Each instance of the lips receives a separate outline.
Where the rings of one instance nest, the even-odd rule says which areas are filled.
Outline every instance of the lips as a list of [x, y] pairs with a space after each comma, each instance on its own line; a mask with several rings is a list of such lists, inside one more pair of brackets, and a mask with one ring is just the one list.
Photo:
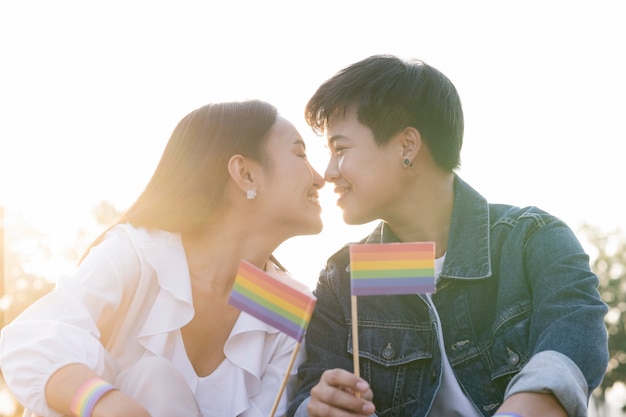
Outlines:
[[338, 186], [334, 188], [334, 191], [337, 195], [337, 200], [336, 204], [341, 206], [341, 203], [345, 196], [351, 191], [351, 187]]
[[318, 193], [313, 193], [308, 195], [307, 196], [307, 200], [312, 203], [316, 205], [320, 206]]
[[334, 191], [337, 195], [338, 193], [338, 198], [340, 198], [344, 196], [350, 189], [349, 187], [339, 187], [339, 186], [334, 188]]

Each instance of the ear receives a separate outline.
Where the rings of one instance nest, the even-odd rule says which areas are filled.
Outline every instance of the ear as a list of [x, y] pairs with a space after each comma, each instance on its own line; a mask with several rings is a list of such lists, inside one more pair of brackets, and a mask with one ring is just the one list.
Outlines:
[[400, 142], [402, 150], [402, 154], [401, 157], [410, 161], [414, 160], [418, 154], [422, 146], [422, 140], [420, 132], [416, 128], [408, 126], [400, 134]]
[[246, 194], [248, 190], [256, 190], [258, 184], [255, 184], [256, 176], [254, 172], [256, 165], [253, 161], [239, 154], [236, 154], [231, 157], [228, 162], [228, 171], [231, 178], [236, 185], [242, 192], [244, 194]]

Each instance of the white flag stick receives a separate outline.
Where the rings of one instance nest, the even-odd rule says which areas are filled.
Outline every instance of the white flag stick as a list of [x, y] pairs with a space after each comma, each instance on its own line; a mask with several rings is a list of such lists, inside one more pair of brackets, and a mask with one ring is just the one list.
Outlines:
[[[354, 373], [358, 378], [360, 375], [359, 357], [358, 328], [357, 300], [357, 295], [351, 295], [351, 308], [352, 328], [353, 350], [353, 363]], [[356, 396], [360, 398], [362, 393], [356, 391]]]
[[293, 352], [288, 366], [280, 388], [278, 393], [276, 397], [269, 417], [274, 417], [276, 411], [285, 388], [289, 377], [300, 347], [300, 342], [297, 342]]

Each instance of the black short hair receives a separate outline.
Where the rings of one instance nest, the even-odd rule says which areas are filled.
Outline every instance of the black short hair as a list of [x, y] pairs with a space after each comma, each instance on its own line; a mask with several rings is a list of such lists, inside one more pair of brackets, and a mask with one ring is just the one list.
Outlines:
[[436, 163], [444, 170], [451, 171], [459, 167], [464, 127], [462, 107], [456, 88], [446, 76], [433, 67], [420, 60], [404, 60], [392, 55], [374, 55], [345, 68], [322, 84], [308, 102], [305, 111], [305, 119], [317, 134], [323, 134], [328, 124], [328, 119], [337, 112], [344, 113], [354, 106], [360, 122], [371, 129], [378, 144], [382, 146], [393, 136], [409, 126], [417, 129], [431, 152]]

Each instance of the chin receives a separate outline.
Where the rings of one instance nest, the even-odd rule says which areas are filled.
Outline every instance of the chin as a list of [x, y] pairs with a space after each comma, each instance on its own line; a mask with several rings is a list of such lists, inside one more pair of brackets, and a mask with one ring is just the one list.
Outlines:
[[375, 219], [364, 218], [358, 217], [360, 216], [351, 215], [347, 213], [344, 210], [343, 215], [343, 219], [346, 224], [351, 225], [360, 225], [365, 224], [374, 220]]
[[321, 220], [321, 218], [318, 223], [312, 228], [312, 232], [309, 234], [319, 234], [323, 229], [323, 224]]

